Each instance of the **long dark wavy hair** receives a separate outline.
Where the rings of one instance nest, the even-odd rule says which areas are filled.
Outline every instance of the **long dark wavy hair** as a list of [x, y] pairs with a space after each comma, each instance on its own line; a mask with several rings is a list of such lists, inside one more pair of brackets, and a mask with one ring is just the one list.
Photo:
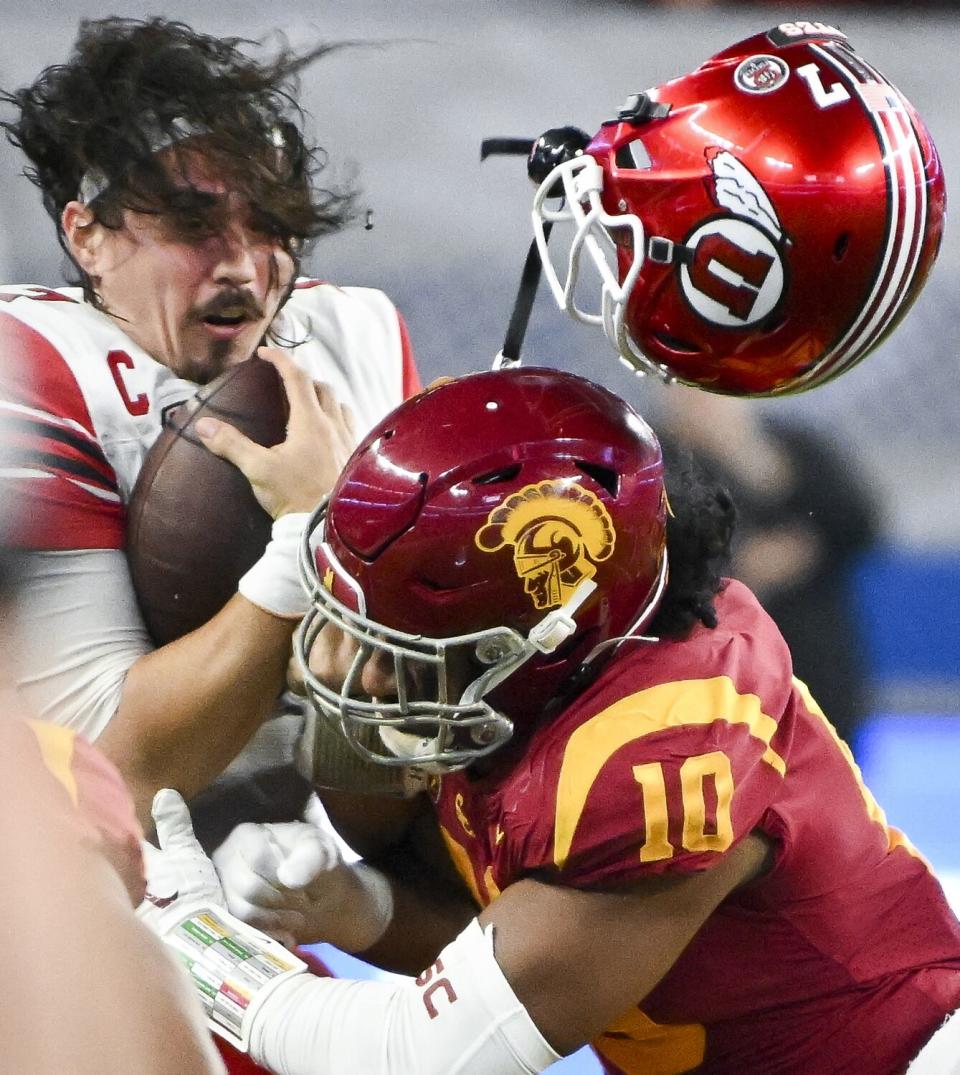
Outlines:
[[[724, 587], [736, 522], [736, 507], [727, 489], [709, 476], [690, 453], [664, 450], [664, 481], [669, 503], [666, 540], [669, 568], [668, 581], [658, 609], [643, 635], [683, 640], [698, 624], [713, 629], [719, 624], [714, 600]], [[597, 677], [614, 652], [610, 650], [606, 655], [573, 671], [545, 711], [544, 720], [556, 714]]]
[[667, 523], [667, 546], [669, 562], [669, 581], [659, 608], [647, 632], [660, 637], [683, 638], [698, 622], [710, 628], [718, 625], [714, 599], [724, 586], [723, 579], [730, 563], [731, 545], [736, 523], [736, 509], [731, 496], [724, 486], [708, 476], [689, 453], [665, 451], [665, 484], [671, 509]]
[[[158, 17], [140, 20], [113, 17], [83, 21], [69, 61], [45, 68], [30, 86], [0, 95], [0, 102], [16, 109], [16, 118], [0, 123], [10, 141], [29, 158], [25, 174], [41, 189], [45, 208], [56, 224], [59, 240], [69, 257], [60, 221], [63, 208], [95, 176], [97, 195], [86, 199], [97, 220], [110, 228], [120, 227], [124, 208], [163, 214], [175, 230], [190, 237], [216, 225], [204, 216], [209, 206], [176, 179], [177, 167], [158, 159], [158, 147], [170, 147], [175, 156], [188, 136], [209, 167], [245, 197], [257, 216], [256, 226], [277, 236], [297, 258], [309, 240], [340, 229], [354, 214], [357, 193], [352, 180], [326, 183], [327, 153], [304, 137], [304, 115], [297, 101], [300, 72], [317, 60], [352, 43], [321, 44], [305, 52], [295, 52], [280, 38], [274, 56], [258, 62], [243, 51], [258, 43], [239, 38], [218, 38], [199, 33], [183, 23]], [[91, 281], [75, 266], [88, 301], [98, 302]]]

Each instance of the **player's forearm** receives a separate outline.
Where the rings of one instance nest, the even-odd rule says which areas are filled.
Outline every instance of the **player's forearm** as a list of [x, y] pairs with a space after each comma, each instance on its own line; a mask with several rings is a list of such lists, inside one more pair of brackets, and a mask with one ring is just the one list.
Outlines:
[[127, 673], [117, 713], [97, 742], [118, 767], [134, 793], [140, 819], [148, 824], [151, 796], [161, 787], [173, 786], [189, 797], [203, 789], [232, 760], [272, 708], [282, 688], [295, 621], [271, 616], [238, 594], [211, 621], [194, 632], [137, 660]]
[[[296, 927], [292, 915], [287, 920], [294, 940], [300, 944], [328, 942], [346, 952], [361, 955], [365, 960], [385, 969], [401, 973], [416, 974], [476, 915], [476, 909], [470, 900], [433, 876], [423, 867], [405, 868], [401, 875], [365, 862], [343, 863], [321, 877], [313, 892], [307, 889], [297, 903]], [[269, 930], [266, 916], [261, 921], [241, 913], [241, 917]]]
[[389, 880], [392, 900], [392, 915], [376, 942], [360, 952], [365, 960], [379, 967], [399, 973], [416, 975], [435, 958], [436, 954], [476, 916], [477, 908], [466, 893], [439, 879], [423, 864], [407, 862], [399, 869], [378, 865], [379, 872]]
[[534, 1075], [560, 1059], [520, 1004], [494, 958], [492, 932], [485, 935], [474, 919], [413, 982], [352, 982], [298, 975], [281, 982], [251, 1019], [249, 1052], [259, 1063], [282, 1075], [351, 1075], [358, 1070], [371, 1075], [403, 1075], [415, 1071], [425, 1075]]
[[364, 855], [366, 865], [379, 871], [391, 883], [391, 920], [380, 925], [377, 942], [362, 950], [364, 958], [384, 968], [404, 973], [418, 973], [476, 914], [478, 909], [453, 867], [429, 801], [422, 794], [410, 799], [340, 793], [323, 789], [319, 794], [332, 824], [351, 847]]

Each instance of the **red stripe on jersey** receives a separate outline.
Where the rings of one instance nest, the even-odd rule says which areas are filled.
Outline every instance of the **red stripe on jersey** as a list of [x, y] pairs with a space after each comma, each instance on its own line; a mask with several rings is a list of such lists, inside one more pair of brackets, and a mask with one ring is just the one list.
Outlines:
[[38, 332], [0, 310], [0, 346], [5, 357], [0, 404], [9, 404], [2, 426], [6, 464], [13, 471], [4, 481], [8, 504], [17, 504], [7, 540], [15, 547], [43, 551], [60, 551], [72, 549], [121, 549], [124, 543], [125, 509], [119, 499], [117, 478], [94, 434], [92, 418], [75, 377], [58, 350]]
[[11, 397], [11, 401], [78, 423], [95, 439], [95, 434], [92, 420], [82, 393], [70, 368], [56, 348], [38, 332], [0, 310], [0, 342], [5, 358], [4, 384]]
[[0, 291], [0, 301], [11, 302], [21, 299], [32, 299], [40, 301], [49, 301], [77, 303], [76, 299], [51, 289], [33, 285], [10, 290]]
[[1, 484], [4, 504], [17, 504], [4, 537], [5, 543], [14, 548], [36, 551], [59, 551], [101, 549], [123, 549], [125, 544], [126, 511], [123, 503], [104, 500], [76, 483], [60, 475], [52, 474], [48, 476], [6, 476]]
[[402, 357], [402, 392], [404, 400], [422, 391], [422, 383], [415, 362], [406, 324], [398, 310], [397, 315], [400, 333]]

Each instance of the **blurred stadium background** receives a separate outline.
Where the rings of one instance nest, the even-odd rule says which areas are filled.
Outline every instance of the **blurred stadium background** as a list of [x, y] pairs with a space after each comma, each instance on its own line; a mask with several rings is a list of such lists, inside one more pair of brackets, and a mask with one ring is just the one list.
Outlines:
[[[217, 34], [263, 39], [279, 28], [294, 45], [347, 38], [369, 44], [334, 55], [305, 78], [302, 100], [336, 171], [356, 167], [373, 217], [373, 230], [356, 227], [319, 245], [308, 270], [328, 280], [382, 287], [405, 312], [424, 379], [487, 367], [501, 344], [529, 238], [530, 187], [521, 158], [479, 159], [480, 139], [491, 136], [530, 136], [568, 122], [594, 131], [627, 95], [682, 73], [736, 40], [798, 16], [826, 21], [844, 30], [858, 49], [902, 89], [928, 123], [945, 164], [949, 202], [960, 201], [960, 127], [955, 118], [960, 18], [954, 4], [864, 2], [797, 9], [797, 4], [592, 2], [588, 0], [354, 0], [167, 2], [157, 12]], [[960, 369], [955, 297], [960, 279], [960, 235], [949, 221], [941, 257], [914, 310], [883, 348], [841, 379], [806, 396], [759, 403], [816, 428], [852, 452], [884, 506], [883, 542], [850, 575], [850, 594], [865, 623], [873, 710], [855, 747], [867, 778], [892, 823], [904, 828], [937, 868], [960, 908], [960, 855], [955, 792], [960, 764], [960, 421], [956, 416]], [[142, 1], [46, 0], [27, 6], [1, 0], [0, 86], [23, 86], [45, 65], [64, 59], [81, 17], [144, 16]], [[21, 177], [18, 154], [0, 145], [0, 277], [7, 281], [58, 284], [62, 263], [35, 189]], [[525, 348], [526, 361], [558, 365], [603, 381], [656, 419], [656, 391], [618, 366], [604, 340], [562, 317], [540, 293]], [[569, 1072], [597, 1070], [580, 1055], [559, 1065]]]

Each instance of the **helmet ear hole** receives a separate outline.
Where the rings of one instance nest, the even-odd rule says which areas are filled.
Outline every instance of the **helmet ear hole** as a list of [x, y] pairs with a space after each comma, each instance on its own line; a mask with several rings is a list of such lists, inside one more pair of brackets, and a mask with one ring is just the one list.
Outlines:
[[836, 240], [834, 245], [833, 256], [836, 262], [842, 262], [847, 253], [850, 243], [850, 232], [844, 232], [839, 235]]
[[614, 158], [618, 167], [622, 169], [647, 170], [653, 165], [648, 151], [642, 140], [637, 138], [618, 147]]
[[576, 465], [582, 472], [590, 477], [613, 497], [618, 496], [619, 486], [619, 474], [611, 468], [602, 465], [581, 460], [577, 460]]
[[492, 485], [512, 481], [519, 475], [521, 468], [521, 464], [512, 464], [512, 465], [495, 470], [476, 477], [472, 480], [472, 484], [477, 485]]

